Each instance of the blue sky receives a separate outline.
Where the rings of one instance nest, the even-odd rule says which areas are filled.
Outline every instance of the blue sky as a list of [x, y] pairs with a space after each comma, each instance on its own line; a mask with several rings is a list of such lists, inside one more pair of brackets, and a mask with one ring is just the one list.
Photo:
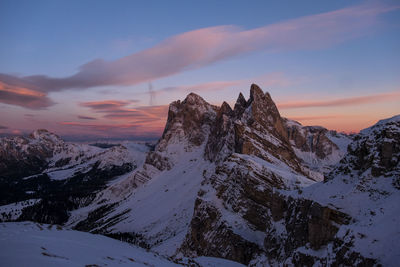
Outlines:
[[[183, 99], [192, 90], [211, 102], [218, 105], [223, 101], [233, 104], [240, 91], [247, 95], [250, 84], [256, 82], [275, 99], [278, 105], [282, 104], [281, 115], [298, 120], [304, 124], [318, 124], [334, 129], [346, 131], [358, 131], [379, 119], [400, 113], [400, 51], [400, 3], [395, 1], [10, 1], [0, 0], [0, 7], [0, 75], [1, 88], [0, 95], [0, 124], [5, 132], [28, 132], [36, 128], [48, 128], [62, 135], [70, 136], [138, 138], [159, 135], [165, 121], [166, 104], [176, 99]], [[87, 103], [98, 103], [102, 101], [127, 101], [113, 106], [127, 113], [124, 118], [115, 116], [115, 111], [97, 109]], [[296, 101], [311, 103], [310, 107], [293, 108]], [[151, 101], [148, 93], [149, 81], [156, 92]], [[80, 66], [93, 62], [80, 73]], [[32, 80], [31, 75], [42, 75]], [[104, 136], [104, 129], [111, 129]], [[328, 100], [338, 104], [326, 104]], [[159, 49], [163, 54], [158, 58]], [[26, 94], [35, 98], [27, 98]]]

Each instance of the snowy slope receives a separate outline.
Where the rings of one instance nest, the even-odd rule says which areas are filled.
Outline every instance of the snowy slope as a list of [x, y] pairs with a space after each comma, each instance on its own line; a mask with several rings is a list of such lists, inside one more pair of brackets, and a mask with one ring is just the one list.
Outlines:
[[22, 213], [22, 210], [27, 207], [32, 206], [40, 202], [40, 199], [28, 199], [28, 200], [16, 202], [11, 204], [5, 205], [0, 206], [0, 221], [10, 221], [17, 220]]
[[398, 243], [400, 236], [399, 226], [400, 222], [400, 207], [397, 203], [400, 203], [400, 115], [395, 117], [380, 121], [372, 127], [362, 130], [349, 147], [349, 152], [330, 174], [327, 183], [319, 183], [304, 189], [303, 196], [323, 204], [331, 206], [352, 216], [354, 223], [342, 227], [338, 233], [338, 237], [344, 240], [351, 239], [354, 244], [354, 249], [364, 256], [379, 259], [384, 266], [396, 266], [400, 257], [400, 251]]
[[[183, 266], [167, 260], [168, 259], [138, 247], [103, 236], [76, 231], [62, 229], [61, 227], [57, 226], [27, 222], [19, 223], [0, 223], [0, 262], [2, 266], [14, 267], [27, 266], [50, 266], [138, 266]], [[220, 259], [206, 257], [202, 257], [197, 260], [181, 259], [182, 263], [189, 262], [196, 263], [200, 266], [243, 266], [239, 264]]]
[[[133, 178], [136, 171], [143, 171], [143, 167], [138, 169], [130, 176], [115, 183], [110, 187], [99, 193], [94, 203], [99, 203], [72, 212], [70, 219], [67, 225], [76, 227], [77, 223], [88, 225], [84, 221], [88, 219], [88, 214], [105, 205], [116, 205], [96, 223], [90, 220], [90, 224], [99, 226], [87, 229], [93, 232], [108, 233], [134, 233], [141, 236], [152, 250], [168, 255], [174, 255], [181, 244], [187, 232], [192, 216], [197, 193], [203, 180], [203, 172], [213, 171], [214, 166], [203, 159], [204, 145], [193, 149], [189, 152], [185, 152], [182, 146], [171, 146], [163, 153], [175, 166], [169, 170], [159, 171], [154, 173], [149, 181], [137, 188], [128, 186]], [[105, 224], [104, 222], [110, 221], [117, 216], [116, 223]]]

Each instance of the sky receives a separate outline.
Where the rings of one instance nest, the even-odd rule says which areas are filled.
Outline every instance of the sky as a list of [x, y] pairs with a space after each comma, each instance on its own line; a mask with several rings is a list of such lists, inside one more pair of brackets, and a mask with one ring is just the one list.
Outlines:
[[182, 100], [192, 91], [211, 103], [219, 106], [224, 100], [233, 106], [240, 92], [248, 98], [250, 85], [255, 83], [272, 96], [282, 116], [296, 120], [305, 125], [320, 125], [329, 129], [351, 133], [370, 126], [379, 120], [400, 114], [400, 1], [235, 1], [78, 1], [40, 0], [36, 1], [0, 0], [0, 134], [25, 134], [40, 128], [45, 128], [69, 140], [122, 139], [148, 140], [158, 138], [164, 129], [169, 103], [176, 100]]

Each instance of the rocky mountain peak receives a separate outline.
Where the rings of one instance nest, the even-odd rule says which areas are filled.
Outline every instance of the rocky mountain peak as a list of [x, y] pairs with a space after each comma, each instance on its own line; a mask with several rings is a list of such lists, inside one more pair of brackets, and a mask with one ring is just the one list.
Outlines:
[[238, 117], [244, 112], [247, 106], [247, 102], [245, 98], [242, 93], [239, 93], [239, 95], [235, 104], [234, 108], [235, 116]]
[[209, 105], [202, 97], [192, 92], [185, 98], [186, 99], [182, 102], [192, 105]]
[[40, 140], [44, 140], [54, 142], [56, 143], [63, 142], [61, 138], [57, 135], [48, 131], [49, 130], [43, 129], [39, 129], [34, 131], [28, 136], [32, 139]]
[[271, 162], [278, 159], [283, 161], [294, 169], [300, 172], [300, 166], [288, 140], [287, 133], [282, 120], [276, 106], [268, 93], [265, 94], [259, 86], [252, 84], [250, 90], [250, 97], [247, 101], [241, 93], [240, 93], [232, 113], [228, 104], [224, 103], [219, 110], [216, 120], [212, 125], [205, 152], [205, 157], [212, 161], [222, 161], [234, 153], [253, 155]]
[[278, 110], [274, 102], [268, 92], [264, 94], [260, 87], [252, 83], [250, 91], [250, 97], [247, 103], [248, 106], [251, 106], [251, 118], [258, 123], [269, 130], [269, 131], [273, 131], [279, 135], [284, 139], [287, 140], [287, 133], [284, 126], [282, 119]]
[[258, 85], [254, 84], [252, 84], [250, 88], [250, 94], [249, 103], [253, 102], [254, 101], [258, 101], [258, 100], [263, 98], [264, 94], [262, 90]]
[[199, 146], [206, 140], [209, 132], [209, 126], [215, 119], [218, 108], [210, 104], [198, 95], [194, 93], [190, 93], [183, 101], [176, 101], [170, 104], [169, 109], [167, 123], [162, 136], [157, 146], [158, 150], [162, 151], [166, 149], [168, 144], [173, 143], [182, 143], [186, 139], [189, 145]]

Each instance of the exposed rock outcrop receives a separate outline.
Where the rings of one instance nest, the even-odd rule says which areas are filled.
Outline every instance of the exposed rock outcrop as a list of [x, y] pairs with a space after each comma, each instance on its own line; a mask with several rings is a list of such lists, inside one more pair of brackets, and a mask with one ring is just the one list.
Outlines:
[[285, 126], [287, 130], [289, 140], [295, 152], [297, 157], [301, 159], [302, 163], [310, 169], [324, 174], [329, 172], [333, 165], [337, 164], [343, 157], [346, 153], [348, 144], [352, 141], [352, 136], [342, 133], [338, 133], [320, 126], [304, 126], [297, 122], [288, 119], [284, 119]]

